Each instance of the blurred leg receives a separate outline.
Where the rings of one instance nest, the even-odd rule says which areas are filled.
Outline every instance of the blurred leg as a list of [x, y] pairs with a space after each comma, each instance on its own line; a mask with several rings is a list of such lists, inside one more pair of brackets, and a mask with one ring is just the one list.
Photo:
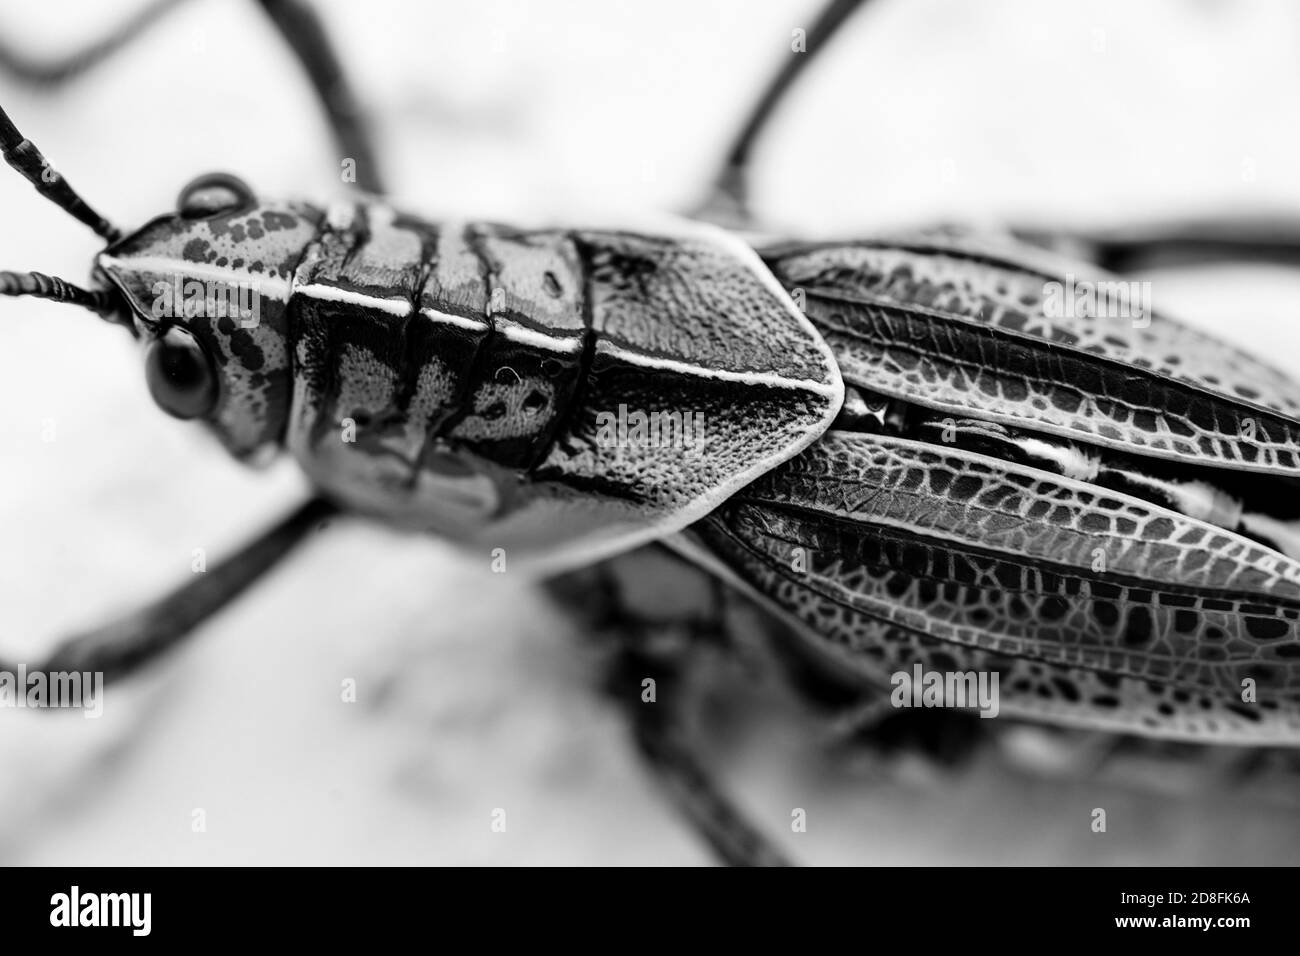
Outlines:
[[[270, 570], [325, 519], [336, 512], [334, 505], [314, 497], [235, 553], [157, 601], [106, 625], [64, 640], [43, 663], [27, 667], [27, 672], [103, 672], [105, 682], [126, 676], [159, 658], [199, 625], [210, 618]], [[4, 661], [0, 668], [12, 672], [17, 668]]]
[[[370, 131], [355, 94], [320, 18], [303, 0], [257, 0], [261, 7], [293, 52], [312, 85], [342, 157], [355, 161], [356, 184], [365, 191], [381, 194], [384, 190]], [[107, 35], [70, 54], [51, 59], [40, 60], [0, 38], [0, 68], [22, 82], [53, 88], [79, 77], [122, 50], [188, 0], [154, 0]]]
[[742, 226], [750, 222], [752, 218], [749, 202], [748, 175], [754, 145], [764, 131], [771, 117], [789, 90], [844, 23], [865, 0], [830, 0], [805, 36], [806, 52], [796, 53], [792, 50], [760, 96], [728, 151], [722, 168], [714, 179], [712, 190], [696, 214], [701, 218], [720, 222], [725, 225]]
[[[731, 865], [788, 865], [788, 861], [730, 800], [691, 746], [688, 730], [701, 665], [708, 666], [701, 653], [726, 642], [720, 586], [703, 572], [659, 547], [648, 547], [547, 582], [550, 594], [582, 620], [602, 646], [612, 648], [606, 675], [606, 691], [627, 713], [636, 743], [649, 769], [677, 808], [724, 863]], [[647, 681], [653, 681], [653, 700], [643, 699]]]
[[[674, 705], [682, 697], [674, 691], [683, 680], [674, 666], [637, 651], [631, 643], [623, 645], [611, 674], [610, 689], [628, 712], [638, 749], [657, 780], [676, 806], [724, 863], [734, 866], [790, 866], [790, 861], [750, 822], [725, 794], [694, 753], [680, 725], [682, 716]], [[646, 703], [641, 700], [641, 689], [646, 678], [654, 679], [659, 703]]]
[[355, 161], [356, 184], [365, 191], [377, 194], [385, 192], [369, 125], [353, 89], [347, 78], [323, 24], [313, 9], [301, 0], [259, 0], [262, 7], [292, 50], [307, 74], [330, 126], [341, 158]]
[[1026, 226], [1012, 229], [1012, 234], [1019, 240], [1095, 264], [1111, 272], [1129, 273], [1161, 268], [1179, 268], [1207, 263], [1254, 262], [1300, 267], [1300, 219], [1247, 219], [1226, 217], [1150, 225], [1136, 224], [1084, 231]]
[[[1084, 231], [1032, 226], [1012, 228], [1011, 233], [1022, 241], [1094, 263], [1108, 271], [1124, 273], [1218, 262], [1259, 262], [1300, 267], [1300, 218], [1267, 220], [1225, 218], [1152, 225], [1120, 225], [1111, 229]], [[756, 142], [767, 129], [773, 115], [798, 80], [844, 24], [866, 0], [830, 0], [806, 35], [806, 53], [787, 56], [779, 71], [770, 80], [733, 141], [707, 198], [695, 212], [698, 217], [738, 229], [753, 224], [749, 190], [749, 171]]]
[[0, 68], [21, 81], [35, 85], [55, 87], [68, 82], [100, 64], [122, 49], [187, 0], [153, 0], [106, 35], [70, 54], [43, 60], [32, 57], [0, 36]]

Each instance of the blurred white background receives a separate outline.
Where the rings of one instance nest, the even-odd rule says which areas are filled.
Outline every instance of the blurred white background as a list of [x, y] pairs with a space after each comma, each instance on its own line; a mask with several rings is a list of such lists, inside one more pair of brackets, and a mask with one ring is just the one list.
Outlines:
[[[593, 689], [592, 661], [568, 623], [521, 579], [472, 566], [444, 546], [341, 520], [146, 678], [111, 693], [103, 720], [0, 710], [0, 863], [700, 863], [710, 859], [641, 773], [617, 714]], [[765, 220], [792, 233], [829, 236], [942, 219], [1107, 223], [1212, 211], [1300, 215], [1300, 10], [1285, 0], [1246, 2], [880, 0], [850, 25], [793, 96], [758, 152], [754, 196]], [[701, 0], [424, 3], [371, 0], [365, 4], [317, 3], [367, 106], [374, 111], [386, 175], [412, 210], [497, 217], [686, 208], [700, 197], [745, 109], [818, 8], [808, 0]], [[292, 465], [247, 473], [197, 430], [154, 410], [129, 337], [73, 309], [6, 299], [0, 308], [0, 655], [33, 659], [62, 635], [147, 599], [187, 575], [195, 546], [215, 557], [276, 516], [304, 490]], [[1172, 787], [1157, 796], [1113, 785], [1036, 782], [983, 766], [946, 781], [841, 772], [820, 762], [811, 730], [770, 700], [768, 716], [717, 741], [720, 772], [751, 814], [807, 862], [1293, 863], [1300, 816], [1247, 793]], [[214, 168], [239, 173], [260, 191], [325, 199], [340, 189], [337, 158], [304, 78], [252, 3], [195, 0], [115, 61], [58, 93], [33, 93], [0, 76], [0, 103], [94, 206], [127, 226], [167, 209], [188, 178]], [[1300, 374], [1299, 278], [1288, 270], [1238, 267], [1153, 276], [1155, 302]], [[32, 269], [85, 281], [97, 240], [6, 171], [0, 178], [0, 268]], [[73, 49], [136, 6], [80, 0], [49, 0], [0, 12], [0, 32], [35, 52]], [[1090, 809], [1109, 808], [1109, 834], [1089, 832]], [[790, 808], [808, 809], [808, 833], [789, 834]], [[339, 701], [344, 678], [358, 680], [358, 704]], [[490, 832], [492, 809], [507, 809], [507, 833]], [[193, 809], [206, 811], [207, 832], [192, 832]]]

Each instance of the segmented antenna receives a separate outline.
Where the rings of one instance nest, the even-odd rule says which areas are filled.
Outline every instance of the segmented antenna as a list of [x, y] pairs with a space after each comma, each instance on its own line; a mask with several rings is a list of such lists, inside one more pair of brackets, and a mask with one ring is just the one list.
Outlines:
[[107, 317], [117, 310], [117, 300], [115, 294], [106, 290], [89, 290], [81, 288], [63, 279], [36, 272], [17, 273], [0, 271], [0, 296], [21, 296], [26, 295], [53, 301], [77, 305]]
[[34, 144], [20, 133], [4, 110], [0, 107], [0, 153], [8, 163], [34, 186], [39, 193], [88, 226], [111, 243], [121, 237], [122, 232], [97, 213], [80, 197], [63, 176], [51, 167]]

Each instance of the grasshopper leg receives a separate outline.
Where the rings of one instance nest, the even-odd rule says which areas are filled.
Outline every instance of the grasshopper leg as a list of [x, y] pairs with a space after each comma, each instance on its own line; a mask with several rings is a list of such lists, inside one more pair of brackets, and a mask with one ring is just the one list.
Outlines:
[[1019, 240], [1096, 264], [1107, 271], [1118, 273], [1134, 273], [1163, 268], [1186, 268], [1208, 263], [1257, 262], [1289, 266], [1300, 266], [1300, 220], [1277, 217], [1269, 219], [1225, 216], [1153, 225], [1136, 224], [1100, 230], [1078, 231], [1027, 226], [1012, 229], [1012, 234]]
[[[1012, 228], [1011, 233], [1019, 240], [1091, 262], [1113, 273], [1131, 273], [1156, 268], [1218, 262], [1260, 262], [1291, 266], [1300, 265], [1300, 221], [1293, 219], [1250, 219], [1227, 217], [1149, 226], [1137, 225], [1087, 232], [1032, 225]], [[749, 172], [755, 147], [788, 94], [811, 64], [865, 0], [829, 0], [806, 36], [807, 54], [788, 56], [768, 82], [731, 143], [706, 198], [695, 211], [695, 216], [733, 228], [745, 228], [753, 225], [749, 188]]]
[[[606, 667], [606, 691], [627, 713], [638, 750], [660, 786], [721, 861], [729, 865], [788, 865], [788, 860], [725, 793], [694, 748], [688, 726], [695, 710], [704, 655], [725, 640], [720, 584], [658, 546], [650, 546], [547, 582], [551, 596], [574, 612], [597, 637], [602, 648], [612, 641], [613, 650]], [[652, 702], [642, 696], [648, 680], [656, 690]]]
[[680, 726], [680, 716], [671, 705], [648, 705], [640, 701], [640, 688], [647, 677], [654, 679], [660, 693], [673, 694], [674, 685], [680, 680], [672, 665], [656, 660], [625, 645], [611, 676], [611, 688], [619, 699], [626, 702], [636, 743], [644, 760], [674, 804], [725, 864], [735, 866], [787, 866], [791, 862], [753, 825], [724, 793], [693, 751]]
[[362, 190], [379, 195], [386, 192], [380, 172], [370, 126], [321, 20], [312, 8], [301, 0], [259, 0], [261, 6], [294, 53], [310, 81], [328, 121], [341, 157], [355, 161], [356, 183]]
[[780, 69], [770, 80], [728, 149], [721, 169], [714, 178], [711, 191], [697, 211], [696, 216], [730, 226], [744, 226], [752, 221], [749, 199], [748, 172], [755, 143], [766, 128], [777, 107], [814, 58], [865, 0], [830, 0], [806, 34], [807, 53], [786, 57]]
[[[369, 192], [382, 195], [384, 190], [369, 125], [320, 17], [303, 0], [258, 0], [259, 5], [292, 51], [310, 81], [342, 157], [355, 161], [356, 185]], [[53, 88], [78, 78], [128, 46], [188, 0], [154, 0], [103, 37], [69, 54], [47, 60], [33, 58], [0, 36], [0, 69], [29, 84]]]
[[321, 498], [312, 498], [220, 563], [155, 602], [107, 624], [66, 639], [43, 662], [27, 668], [27, 672], [102, 672], [106, 683], [124, 677], [162, 656], [201, 623], [207, 620], [278, 563], [323, 520], [335, 512], [335, 506]]
[[106, 35], [69, 54], [47, 59], [35, 59], [0, 36], [0, 68], [19, 80], [35, 86], [56, 87], [75, 79], [99, 65], [140, 37], [172, 11], [179, 7], [188, 0], [153, 0], [114, 28]]

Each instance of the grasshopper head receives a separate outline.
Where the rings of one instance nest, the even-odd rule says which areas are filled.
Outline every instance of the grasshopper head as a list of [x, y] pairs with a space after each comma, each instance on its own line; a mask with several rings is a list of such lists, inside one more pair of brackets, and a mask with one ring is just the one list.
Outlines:
[[320, 212], [304, 204], [258, 200], [241, 180], [220, 173], [199, 177], [180, 193], [177, 212], [158, 217], [112, 244], [96, 257], [95, 273], [101, 282], [120, 293], [131, 328], [146, 344], [146, 377], [152, 397], [163, 410], [178, 418], [205, 420], [228, 449], [239, 458], [261, 457], [279, 447], [287, 423], [292, 385], [292, 359], [287, 309], [293, 273], [317, 227]]
[[292, 366], [287, 307], [293, 273], [315, 233], [322, 214], [308, 205], [259, 201], [242, 181], [225, 174], [210, 174], [194, 180], [180, 194], [177, 212], [156, 218], [127, 236], [90, 206], [0, 108], [0, 157], [37, 189], [40, 194], [109, 242], [96, 258], [94, 272], [99, 288], [84, 289], [66, 280], [36, 272], [0, 272], [0, 296], [31, 296], [81, 306], [129, 328], [146, 343], [147, 381], [154, 399], [170, 415], [207, 421], [231, 453], [244, 460], [279, 448], [289, 414]]

